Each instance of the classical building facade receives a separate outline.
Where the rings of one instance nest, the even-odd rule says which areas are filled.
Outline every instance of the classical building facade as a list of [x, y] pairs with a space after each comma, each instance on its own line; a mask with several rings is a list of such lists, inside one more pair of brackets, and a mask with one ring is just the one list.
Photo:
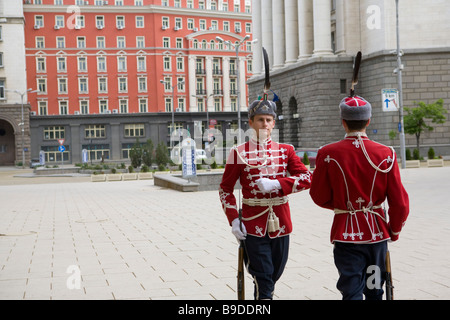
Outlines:
[[[29, 98], [31, 109], [31, 156], [36, 158], [41, 150], [45, 152], [47, 162], [81, 162], [81, 150], [87, 149], [92, 159], [126, 160], [131, 146], [138, 139], [142, 142], [151, 138], [155, 144], [162, 140], [170, 146], [170, 132], [174, 129], [188, 129], [196, 125], [204, 129], [210, 126], [220, 129], [237, 127], [237, 115], [238, 106], [245, 113], [248, 103], [246, 82], [252, 75], [252, 46], [251, 1], [244, 0], [24, 0], [24, 5], [27, 78], [28, 87], [39, 89], [38, 93]], [[64, 139], [65, 152], [59, 152], [57, 139]], [[238, 43], [239, 53], [234, 50]], [[208, 125], [206, 119], [212, 120]]]
[[20, 1], [0, 1], [0, 165], [10, 165], [23, 163], [29, 161], [30, 157], [30, 145], [29, 116], [30, 106], [28, 102], [25, 66], [24, 29], [24, 20], [22, 4]]
[[[253, 38], [261, 40], [255, 42], [253, 60], [254, 75], [248, 83], [250, 99], [259, 95], [263, 87], [261, 46], [267, 49], [270, 61], [272, 90], [278, 95], [280, 139], [298, 147], [313, 148], [338, 140], [343, 134], [338, 109], [339, 101], [349, 93], [354, 55], [362, 50], [363, 59], [357, 93], [371, 101], [373, 108], [373, 118], [368, 132], [370, 137], [379, 142], [399, 147], [399, 138], [389, 139], [389, 131], [398, 132], [399, 112], [383, 112], [382, 89], [397, 88], [397, 75], [392, 72], [397, 68], [396, 43], [396, 9], [394, 0], [262, 0], [252, 2]], [[442, 97], [446, 109], [450, 110], [450, 41], [448, 37], [450, 26], [445, 15], [438, 13], [450, 11], [450, 2], [432, 1], [426, 4], [419, 0], [400, 1], [399, 12], [400, 46], [402, 51], [404, 107], [414, 107], [416, 100], [431, 103]], [[450, 155], [450, 120], [430, 132], [422, 134], [421, 154], [425, 156], [429, 147], [433, 147], [438, 155]], [[415, 136], [406, 135], [407, 148], [415, 148]]]

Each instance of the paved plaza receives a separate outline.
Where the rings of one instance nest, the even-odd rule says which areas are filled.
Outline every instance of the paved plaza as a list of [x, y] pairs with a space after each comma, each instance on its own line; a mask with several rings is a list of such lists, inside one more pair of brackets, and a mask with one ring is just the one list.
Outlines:
[[[228, 225], [216, 191], [184, 193], [155, 186], [152, 180], [109, 182], [92, 182], [86, 177], [52, 178], [23, 178], [11, 176], [16, 172], [0, 169], [0, 299], [203, 299], [234, 300], [236, 296], [237, 243]], [[390, 245], [396, 299], [450, 299], [450, 168], [446, 167], [437, 168], [401, 169], [403, 182], [410, 196], [410, 216], [398, 241]], [[289, 196], [294, 226], [287, 268], [276, 287], [275, 299], [321, 300], [337, 300], [341, 298], [336, 286], [338, 274], [334, 265], [329, 235], [333, 214], [314, 205], [307, 192]], [[249, 275], [246, 280], [246, 299], [252, 299], [253, 287], [252, 280]]]

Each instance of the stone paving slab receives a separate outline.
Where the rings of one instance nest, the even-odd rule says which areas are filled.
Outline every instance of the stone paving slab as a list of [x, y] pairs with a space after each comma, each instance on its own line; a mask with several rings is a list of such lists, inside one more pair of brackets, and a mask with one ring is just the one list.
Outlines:
[[[20, 185], [14, 185], [14, 179], [4, 179], [0, 176], [0, 243], [0, 299], [147, 299], [158, 300], [181, 299], [236, 299], [237, 243], [230, 231], [216, 191], [184, 193], [155, 186], [151, 180], [94, 183], [76, 178], [58, 178], [20, 179]], [[411, 210], [410, 216], [398, 242], [390, 244], [396, 299], [450, 299], [450, 254], [447, 245], [450, 239], [450, 167], [407, 169], [401, 171], [403, 182], [410, 196]], [[337, 300], [342, 297], [336, 288], [337, 272], [333, 262], [332, 247], [328, 240], [333, 214], [314, 205], [307, 192], [289, 196], [295, 231], [291, 237], [290, 257], [285, 271], [276, 288], [275, 299], [324, 299]], [[253, 286], [251, 276], [246, 277], [246, 298], [252, 299]]]

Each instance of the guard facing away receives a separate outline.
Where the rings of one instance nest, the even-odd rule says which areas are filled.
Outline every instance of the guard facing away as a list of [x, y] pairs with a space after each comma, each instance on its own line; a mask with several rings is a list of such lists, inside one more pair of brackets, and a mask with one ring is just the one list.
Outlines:
[[[362, 299], [364, 294], [366, 299], [382, 299], [386, 268], [385, 263], [388, 239], [396, 242], [409, 214], [409, 197], [402, 184], [396, 156], [394, 149], [370, 140], [365, 132], [371, 118], [371, 104], [363, 98], [355, 95], [353, 89], [351, 95], [342, 100], [339, 107], [343, 127], [346, 133], [345, 138], [338, 142], [326, 145], [320, 148], [316, 160], [316, 167], [313, 174], [310, 195], [317, 205], [334, 211], [334, 220], [332, 225], [330, 239], [334, 246], [334, 261], [339, 273], [337, 287], [341, 292], [344, 299]], [[387, 198], [388, 210], [384, 211], [383, 204]], [[380, 274], [380, 279], [369, 278]]]

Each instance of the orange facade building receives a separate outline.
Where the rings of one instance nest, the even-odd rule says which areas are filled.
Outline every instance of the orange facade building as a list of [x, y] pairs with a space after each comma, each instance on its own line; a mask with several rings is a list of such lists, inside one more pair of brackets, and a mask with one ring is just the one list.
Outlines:
[[[25, 38], [28, 87], [40, 89], [40, 93], [29, 98], [33, 110], [37, 115], [56, 115], [153, 112], [171, 112], [173, 105], [178, 112], [205, 112], [208, 106], [208, 111], [235, 111], [237, 107], [237, 90], [241, 89], [241, 109], [246, 109], [248, 99], [245, 83], [252, 73], [251, 5], [249, 0], [223, 0], [219, 1], [187, 0], [39, 0], [25, 1], [24, 14], [26, 22]], [[238, 60], [234, 47], [218, 41], [217, 36], [234, 44], [242, 40], [247, 34], [251, 37], [240, 46]], [[239, 71], [241, 76], [238, 84], [236, 75]], [[174, 90], [172, 102], [172, 85]]]

